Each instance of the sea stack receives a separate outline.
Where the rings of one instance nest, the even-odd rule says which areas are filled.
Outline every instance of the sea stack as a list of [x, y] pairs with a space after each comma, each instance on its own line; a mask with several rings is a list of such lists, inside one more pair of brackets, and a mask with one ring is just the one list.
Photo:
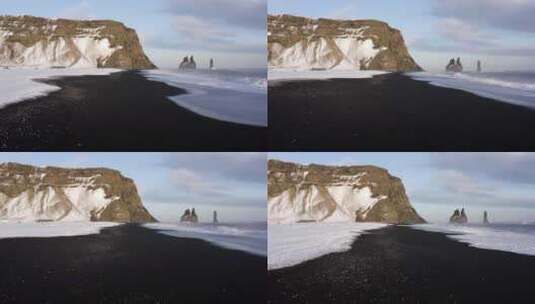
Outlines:
[[181, 216], [180, 221], [181, 222], [193, 223], [197, 223], [198, 221], [198, 217], [196, 213], [195, 208], [192, 208], [190, 212], [190, 209], [186, 209], [183, 215]]
[[451, 59], [449, 63], [446, 67], [446, 71], [449, 72], [451, 72], [458, 73], [463, 71], [463, 67], [459, 57], [456, 61], [454, 58]]
[[354, 20], [314, 19], [289, 15], [268, 15], [268, 62], [270, 68], [299, 68], [315, 70], [341, 69], [352, 70], [421, 71], [421, 69], [410, 55], [404, 40], [400, 31], [390, 27], [387, 23], [374, 20]]
[[490, 224], [489, 220], [488, 219], [488, 215], [487, 211], [484, 211], [483, 216], [483, 224]]
[[460, 224], [464, 224], [468, 222], [468, 219], [464, 208], [462, 208], [460, 212], [459, 209], [454, 210], [453, 214], [450, 218], [449, 222], [451, 223]]
[[196, 63], [193, 56], [187, 57], [187, 56], [183, 58], [183, 59], [179, 66], [179, 69], [196, 69]]
[[214, 210], [213, 213], [213, 223], [216, 224], [218, 223], [217, 213], [218, 212]]
[[303, 165], [273, 160], [269, 160], [268, 165], [268, 222], [274, 223], [318, 222], [341, 221], [378, 222], [397, 224], [425, 223], [410, 203], [401, 180], [389, 174], [387, 170], [372, 166], [343, 166]]
[[123, 176], [119, 171], [104, 168], [70, 169], [51, 167], [42, 168], [14, 163], [0, 164], [0, 219], [11, 219], [23, 221], [103, 221], [133, 223], [155, 222], [156, 220], [143, 205], [133, 180]]
[[57, 67], [66, 68], [107, 68], [130, 69], [152, 69], [157, 68], [145, 54], [135, 30], [127, 27], [119, 22], [108, 20], [95, 20], [87, 21], [60, 19], [48, 19], [30, 16], [0, 16], [0, 66], [32, 67], [43, 68]]
[[210, 59], [209, 68], [210, 70], [214, 70], [215, 69], [214, 60], [213, 58]]

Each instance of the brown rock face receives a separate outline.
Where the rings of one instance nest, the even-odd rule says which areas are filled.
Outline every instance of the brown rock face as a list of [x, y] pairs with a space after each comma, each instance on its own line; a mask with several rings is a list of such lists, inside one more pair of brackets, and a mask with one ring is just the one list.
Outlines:
[[0, 164], [0, 218], [28, 220], [48, 220], [57, 221], [80, 220], [103, 221], [137, 223], [156, 222], [155, 218], [144, 208], [133, 180], [122, 176], [120, 172], [103, 168], [81, 169], [67, 169], [52, 167], [43, 168], [13, 163]]
[[403, 185], [400, 179], [389, 174], [387, 170], [372, 166], [342, 166], [302, 165], [274, 160], [270, 160], [268, 164], [268, 221], [275, 222], [326, 221], [343, 219], [370, 222], [381, 222], [397, 224], [405, 223], [410, 224], [425, 222], [411, 205], [407, 196]]
[[9, 65], [24, 65], [27, 59], [20, 51], [34, 47], [35, 56], [46, 56], [46, 60], [54, 64], [68, 67], [75, 64], [86, 55], [84, 51], [76, 47], [76, 38], [89, 38], [97, 42], [108, 39], [110, 48], [116, 49], [111, 55], [98, 59], [96, 67], [103, 68], [136, 69], [152, 69], [156, 67], [145, 54], [135, 30], [127, 27], [119, 22], [108, 20], [85, 21], [61, 19], [49, 19], [30, 16], [0, 16], [0, 33], [4, 33], [4, 38], [0, 40], [0, 64]]
[[[271, 67], [286, 67], [287, 63], [283, 56], [284, 51], [296, 46], [297, 52], [312, 54], [307, 60], [310, 65], [318, 67], [333, 68], [348, 58], [355, 59], [354, 50], [346, 50], [339, 41], [358, 41], [352, 45], [371, 40], [375, 49], [379, 52], [371, 59], [362, 59], [358, 64], [362, 70], [409, 71], [418, 71], [422, 70], [410, 55], [400, 31], [391, 27], [386, 23], [374, 20], [348, 20], [316, 19], [287, 15], [268, 15], [268, 61]], [[320, 60], [324, 63], [319, 64]]]

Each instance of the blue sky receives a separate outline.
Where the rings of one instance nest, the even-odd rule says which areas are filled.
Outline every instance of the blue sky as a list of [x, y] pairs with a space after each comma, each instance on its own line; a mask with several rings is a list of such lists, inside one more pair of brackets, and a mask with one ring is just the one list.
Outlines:
[[176, 221], [186, 208], [196, 208], [201, 221], [211, 221], [213, 210], [217, 210], [221, 222], [239, 222], [266, 221], [266, 153], [260, 153], [0, 153], [0, 162], [15, 162], [40, 166], [54, 166], [74, 168], [87, 167], [104, 167], [116, 169], [126, 176], [134, 179], [143, 202], [150, 213], [162, 221]]
[[150, 59], [161, 68], [172, 68], [178, 65], [177, 59], [194, 54], [200, 67], [207, 67], [210, 58], [214, 58], [217, 66], [222, 68], [237, 67], [266, 67], [265, 47], [266, 43], [265, 17], [266, 7], [266, 0], [153, 0], [149, 1], [93, 0], [19, 0], [17, 1], [1, 1], [0, 14], [21, 15], [25, 14], [50, 18], [59, 17], [78, 19], [111, 19], [120, 21], [136, 30]]
[[307, 164], [311, 163], [331, 165], [374, 165], [388, 169], [391, 174], [402, 179], [411, 202], [418, 212], [429, 222], [445, 222], [456, 208], [465, 207], [470, 217], [475, 221], [480, 221], [484, 210], [489, 211], [491, 220], [497, 222], [535, 222], [535, 153], [269, 153], [269, 158]]
[[529, 0], [389, 0], [270, 0], [268, 8], [270, 14], [291, 14], [310, 17], [319, 17], [339, 19], [377, 19], [387, 22], [392, 26], [401, 30], [408, 45], [410, 52], [418, 63], [426, 70], [436, 71], [443, 70], [450, 58], [461, 57], [466, 69], [474, 69], [479, 58], [483, 63], [483, 67], [488, 71], [519, 70], [535, 70], [535, 7], [535, 1]]

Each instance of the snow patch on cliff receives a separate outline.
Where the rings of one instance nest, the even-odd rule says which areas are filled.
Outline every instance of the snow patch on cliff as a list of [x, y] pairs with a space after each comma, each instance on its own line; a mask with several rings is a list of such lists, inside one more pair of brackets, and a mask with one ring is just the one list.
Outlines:
[[97, 68], [101, 64], [105, 64], [108, 59], [118, 50], [122, 49], [122, 46], [111, 47], [110, 41], [106, 38], [101, 39], [98, 35], [99, 29], [88, 29], [87, 35], [81, 35], [71, 38], [65, 38], [61, 37], [54, 39], [44, 39], [30, 46], [26, 46], [19, 42], [8, 42], [7, 40], [13, 33], [0, 29], [0, 66], [15, 67], [37, 67], [42, 68], [57, 67], [90, 68]]
[[344, 223], [311, 223], [289, 224], [270, 224], [268, 227], [268, 270], [278, 269], [292, 266], [335, 252], [341, 252], [349, 250], [357, 237], [365, 233], [369, 230], [378, 229], [387, 226], [386, 224], [376, 223], [362, 223], [346, 222]]
[[318, 222], [330, 222], [355, 221], [356, 217], [356, 212], [359, 211], [365, 217], [368, 211], [379, 201], [386, 198], [386, 196], [374, 197], [369, 187], [364, 187], [360, 188], [349, 184], [337, 184], [323, 187], [319, 187], [316, 185], [310, 185], [305, 187], [299, 186], [284, 191], [277, 196], [268, 199], [268, 221], [271, 223], [291, 223], [311, 221]]
[[0, 192], [0, 219], [11, 220], [22, 222], [30, 222], [43, 220], [68, 222], [73, 221], [90, 221], [93, 213], [93, 215], [99, 215], [110, 203], [119, 197], [106, 197], [106, 193], [102, 187], [95, 188], [91, 179], [89, 182], [79, 183], [59, 187], [45, 183], [38, 184], [34, 187], [25, 191], [14, 197], [10, 196], [5, 193]]

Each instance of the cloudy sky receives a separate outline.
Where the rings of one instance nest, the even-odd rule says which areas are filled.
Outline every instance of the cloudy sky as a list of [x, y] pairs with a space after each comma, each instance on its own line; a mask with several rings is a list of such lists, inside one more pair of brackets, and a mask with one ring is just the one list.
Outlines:
[[437, 71], [444, 69], [450, 58], [461, 56], [466, 67], [475, 69], [477, 59], [481, 59], [483, 66], [487, 71], [520, 70], [535, 70], [535, 7], [535, 0], [327, 0], [269, 0], [269, 12], [274, 14], [286, 13], [305, 16], [344, 19], [377, 19], [387, 22], [392, 26], [401, 30], [412, 54], [417, 62], [427, 70]]
[[270, 153], [268, 158], [297, 162], [305, 164], [314, 163], [332, 165], [375, 165], [388, 169], [391, 174], [402, 179], [411, 202], [418, 212], [429, 222], [446, 222], [454, 209], [463, 207], [467, 209], [468, 217], [481, 222], [484, 209], [489, 212], [491, 221], [498, 222], [535, 222], [535, 153]]
[[116, 169], [126, 176], [134, 179], [143, 202], [148, 211], [161, 221], [176, 221], [186, 208], [195, 208], [200, 217], [200, 221], [212, 221], [212, 210], [217, 210], [220, 222], [239, 222], [266, 221], [266, 153], [261, 153], [0, 153], [0, 162], [15, 162], [40, 166], [55, 166], [75, 168], [86, 167], [104, 167]]
[[123, 22], [137, 31], [143, 43], [144, 49], [153, 62], [161, 68], [172, 68], [178, 65], [178, 59], [191, 54], [195, 56], [200, 67], [207, 66], [210, 58], [214, 58], [217, 66], [221, 68], [237, 67], [241, 68], [266, 66], [266, 0], [153, 0], [149, 1], [99, 0], [23, 0], [11, 1], [3, 0], [0, 9], [0, 14], [22, 15], [26, 14], [44, 17], [60, 17], [78, 19], [111, 19]]

